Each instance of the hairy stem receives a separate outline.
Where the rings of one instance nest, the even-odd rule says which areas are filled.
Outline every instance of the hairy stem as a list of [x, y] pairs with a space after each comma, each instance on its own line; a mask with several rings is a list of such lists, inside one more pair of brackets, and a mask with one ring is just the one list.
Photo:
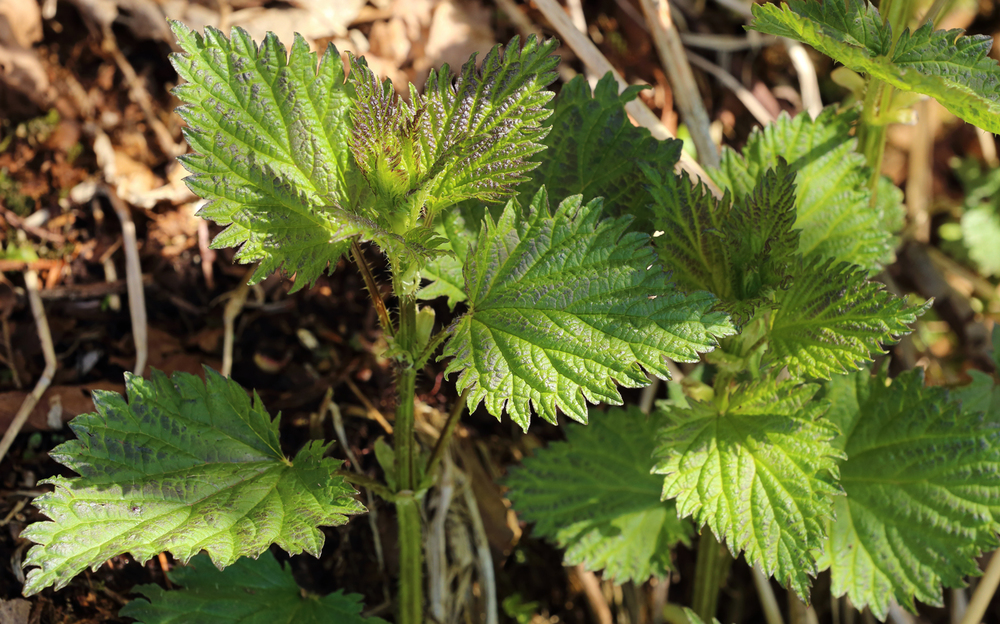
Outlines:
[[865, 157], [871, 172], [868, 186], [872, 193], [872, 203], [876, 203], [876, 190], [881, 171], [887, 136], [885, 123], [880, 119], [886, 92], [889, 88], [885, 83], [869, 76], [864, 102], [862, 115], [858, 133], [859, 137], [858, 149]]
[[[422, 573], [423, 569], [421, 519], [418, 504], [413, 495], [418, 486], [419, 477], [416, 473], [417, 443], [414, 428], [415, 383], [417, 370], [412, 367], [412, 355], [410, 361], [401, 363], [397, 379], [398, 402], [396, 413], [394, 436], [395, 466], [399, 491], [396, 497], [400, 562], [400, 583], [397, 621], [401, 624], [423, 624], [423, 584]], [[416, 302], [414, 297], [401, 297], [399, 328], [396, 338], [399, 346], [409, 352], [413, 349], [416, 327]]]
[[394, 333], [394, 329], [389, 314], [370, 268], [367, 263], [357, 239], [356, 238], [351, 240], [351, 253], [355, 263], [361, 273], [374, 305], [375, 305], [378, 317], [384, 331], [393, 337]]
[[411, 367], [407, 366], [400, 369], [398, 374], [397, 385], [399, 403], [396, 410], [394, 434], [394, 446], [397, 478], [400, 490], [415, 490], [417, 485], [415, 470], [416, 443], [414, 431], [414, 403], [416, 370]]
[[398, 610], [397, 623], [402, 624], [423, 624], [423, 569], [421, 519], [418, 503], [410, 491], [399, 493], [396, 499], [400, 564], [400, 578], [398, 598]]
[[706, 526], [702, 531], [699, 541], [695, 575], [695, 581], [692, 609], [704, 622], [711, 622], [716, 614], [719, 591], [727, 576], [732, 559], [725, 547], [720, 544], [710, 529]]

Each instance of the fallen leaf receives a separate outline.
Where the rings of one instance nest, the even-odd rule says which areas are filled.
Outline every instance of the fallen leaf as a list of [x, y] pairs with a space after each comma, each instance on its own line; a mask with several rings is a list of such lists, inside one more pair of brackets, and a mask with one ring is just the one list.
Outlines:
[[[30, 414], [22, 431], [49, 430], [57, 428], [53, 426], [58, 418], [60, 422], [65, 422], [80, 414], [95, 411], [91, 395], [93, 390], [109, 390], [121, 393], [125, 390], [123, 385], [106, 382], [97, 382], [92, 384], [50, 386], [43, 395]], [[7, 429], [29, 393], [24, 391], [0, 392], [0, 430]], [[6, 624], [6, 620], [0, 618], [0, 622]]]
[[10, 600], [6, 600], [0, 599], [0, 623], [7, 624], [27, 624], [31, 611], [31, 603], [25, 599], [15, 598]]

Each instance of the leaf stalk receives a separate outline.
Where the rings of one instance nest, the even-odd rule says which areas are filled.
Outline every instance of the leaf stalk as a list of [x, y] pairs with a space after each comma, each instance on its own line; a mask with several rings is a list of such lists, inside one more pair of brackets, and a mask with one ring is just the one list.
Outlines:
[[363, 252], [357, 238], [351, 240], [351, 254], [364, 280], [371, 299], [376, 308], [377, 314], [381, 325], [384, 331], [390, 336], [395, 336], [395, 330], [384, 301], [381, 295], [370, 268], [364, 257]]

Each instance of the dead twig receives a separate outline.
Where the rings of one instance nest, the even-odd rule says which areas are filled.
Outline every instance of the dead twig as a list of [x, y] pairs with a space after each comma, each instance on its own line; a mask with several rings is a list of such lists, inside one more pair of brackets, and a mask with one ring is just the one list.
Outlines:
[[[122, 239], [118, 238], [115, 242], [99, 259], [102, 264], [105, 271], [105, 281], [110, 284], [118, 281], [117, 271], [113, 260], [112, 259], [114, 254], [122, 244]], [[109, 293], [108, 301], [108, 305], [110, 309], [116, 312], [120, 310], [121, 304], [120, 298], [116, 291], [113, 295]], [[97, 203], [96, 198], [92, 202]]]
[[228, 294], [228, 299], [223, 311], [224, 334], [222, 367], [220, 371], [223, 376], [229, 377], [231, 373], [235, 338], [235, 321], [243, 309], [250, 291], [249, 281], [256, 270], [256, 264], [246, 272], [239, 286]]
[[25, 283], [30, 305], [35, 322], [45, 361], [45, 367], [34, 389], [25, 399], [0, 442], [0, 462], [4, 457], [14, 440], [43, 394], [50, 385], [57, 366], [57, 360], [47, 319], [39, 292], [39, 282], [37, 273], [31, 269], [25, 272]]
[[593, 613], [595, 621], [599, 624], [612, 624], [613, 620], [610, 608], [602, 590], [600, 582], [594, 573], [585, 569], [582, 564], [576, 564], [572, 569], [580, 581], [589, 605]]
[[732, 52], [759, 48], [776, 43], [778, 39], [772, 36], [761, 34], [755, 31], [749, 31], [746, 36], [738, 36], [714, 34], [690, 33], [680, 33], [681, 40], [686, 46], [712, 50], [718, 52]]
[[475, 496], [471, 484], [466, 476], [462, 491], [472, 526], [482, 588], [482, 592], [485, 594], [486, 614], [485, 624], [498, 624], [498, 607], [494, 569], [489, 543]]
[[0, 213], [9, 224], [13, 227], [19, 229], [40, 239], [59, 245], [65, 244], [66, 240], [64, 236], [51, 232], [45, 229], [26, 224], [24, 219], [21, 219], [17, 214], [3, 206], [0, 206]]
[[710, 135], [710, 121], [677, 29], [674, 25], [667, 0], [639, 0], [651, 30], [659, 57], [669, 79], [677, 105], [683, 119], [686, 123], [696, 146], [700, 163], [711, 168], [718, 168], [720, 161], [718, 149]]
[[[351, 464], [352, 470], [356, 473], [364, 476], [359, 463], [348, 443], [341, 413], [338, 405], [332, 400], [333, 388], [331, 387], [326, 390], [319, 413], [321, 419], [326, 413], [330, 414], [334, 430], [339, 442]], [[378, 519], [378, 514], [371, 488], [366, 488], [366, 499], [368, 511], [368, 519], [373, 536], [375, 550], [380, 572], [385, 576], [385, 566], [383, 548], [377, 523]], [[383, 584], [383, 593], [386, 601], [390, 600], [388, 587]]]
[[908, 161], [908, 169], [905, 190], [906, 206], [910, 219], [909, 234], [916, 240], [925, 244], [930, 242], [931, 224], [929, 208], [933, 194], [933, 115], [934, 117], [933, 104], [928, 98], [913, 105], [918, 121], [914, 129]]
[[366, 410], [366, 416], [371, 419], [379, 423], [387, 433], [391, 435], [394, 430], [393, 426], [389, 423], [380, 410], [378, 410], [350, 378], [345, 378], [344, 382], [364, 406]]
[[804, 46], [799, 42], [786, 38], [782, 38], [799, 79], [800, 91], [804, 108], [813, 119], [818, 116], [823, 108], [817, 75], [813, 64]]
[[425, 539], [427, 556], [426, 561], [428, 576], [429, 611], [438, 623], [447, 621], [447, 607], [450, 602], [448, 594], [451, 585], [448, 570], [447, 543], [447, 518], [455, 488], [455, 466], [449, 454], [443, 458], [441, 474], [435, 486], [435, 508], [434, 515], [429, 524]]
[[[599, 76], [611, 72], [622, 91], [629, 86], [607, 59], [586, 36], [579, 32], [561, 7], [553, 0], [535, 0], [536, 5], [564, 41], [588, 67], [592, 68]], [[635, 99], [625, 105], [626, 110], [639, 126], [647, 128], [654, 137], [661, 140], [675, 137], [640, 99]], [[708, 176], [699, 164], [686, 154], [682, 153], [678, 167], [683, 170], [700, 179], [715, 197], [722, 198], [722, 192]]]
[[734, 77], [723, 69], [704, 58], [691, 52], [686, 52], [691, 64], [711, 74], [721, 82], [726, 88], [730, 89], [747, 109], [757, 120], [762, 125], [766, 125], [774, 121], [774, 117], [753, 93], [745, 87]]
[[108, 26], [104, 31], [104, 39], [118, 67], [125, 79], [131, 97], [139, 106], [148, 124], [153, 131], [161, 151], [167, 156], [172, 158], [184, 154], [187, 150], [187, 146], [184, 142], [176, 143], [165, 125], [156, 114], [152, 98], [135, 71], [133, 67], [118, 46], [116, 38]]
[[123, 244], [126, 262], [126, 278], [129, 307], [136, 353], [135, 375], [142, 376], [148, 357], [147, 318], [141, 268], [138, 254], [136, 230], [129, 209], [110, 186], [103, 184], [102, 189], [112, 206], [121, 223]]
[[984, 574], [979, 580], [975, 590], [962, 619], [960, 624], [979, 624], [983, 617], [1000, 583], [1000, 551], [994, 551], [991, 557]]

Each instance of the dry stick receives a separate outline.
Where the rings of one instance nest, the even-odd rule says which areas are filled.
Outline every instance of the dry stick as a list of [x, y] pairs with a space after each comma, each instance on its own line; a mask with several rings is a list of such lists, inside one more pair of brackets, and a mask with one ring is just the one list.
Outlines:
[[968, 607], [968, 596], [965, 588], [955, 588], [951, 589], [952, 596], [949, 622], [952, 624], [960, 624]]
[[39, 400], [50, 385], [57, 366], [57, 360], [47, 319], [39, 292], [39, 282], [37, 273], [32, 270], [27, 270], [24, 275], [30, 305], [35, 322], [45, 361], [45, 367], [33, 391], [26, 397], [0, 442], [0, 461], [4, 458], [14, 439], [21, 429]]
[[394, 430], [393, 426], [388, 422], [380, 410], [379, 411], [349, 377], [344, 379], [344, 382], [364, 406], [366, 410], [366, 417], [379, 423], [388, 434], [392, 435]]
[[977, 136], [984, 159], [989, 167], [996, 168], [1000, 163], [1000, 159], [998, 159], [997, 149], [993, 133], [977, 127], [976, 130]]
[[816, 70], [805, 48], [801, 43], [787, 38], [782, 38], [799, 79], [801, 95], [804, 108], [812, 118], [817, 117], [823, 109]]
[[446, 521], [455, 488], [454, 465], [449, 455], [443, 459], [443, 468], [436, 484], [436, 507], [434, 515], [429, 525], [426, 537], [426, 561], [428, 581], [429, 611], [438, 623], [446, 621], [446, 612], [447, 596], [449, 588]]
[[979, 624], [997, 589], [1000, 584], [1000, 551], [994, 551], [984, 575], [980, 578], [963, 618], [960, 624]]
[[[565, 0], [570, 13], [571, 19], [575, 27], [585, 36], [589, 36], [586, 20], [582, 7], [581, 0]], [[591, 68], [587, 67], [585, 72], [588, 83], [594, 88], [600, 77]]]
[[0, 205], [0, 213], [7, 222], [13, 227], [35, 236], [40, 239], [59, 245], [64, 244], [67, 239], [63, 236], [49, 231], [43, 228], [26, 224], [22, 218], [12, 211]]
[[[563, 10], [554, 0], [535, 0], [536, 5], [557, 32], [563, 41], [574, 51], [584, 64], [600, 75], [611, 72], [618, 83], [621, 91], [629, 86], [610, 63], [588, 38], [577, 30]], [[661, 140], [675, 138], [650, 109], [639, 99], [634, 99], [625, 105], [626, 112], [641, 126], [647, 128], [654, 137]], [[722, 198], [722, 192], [708, 176], [699, 164], [688, 155], [682, 152], [678, 167], [701, 179], [715, 197]]]
[[438, 462], [444, 457], [451, 439], [456, 428], [465, 409], [470, 389], [467, 388], [460, 396], [453, 407], [430, 456], [426, 465], [425, 474], [430, 474], [435, 468]]
[[745, 87], [734, 77], [723, 69], [704, 58], [689, 51], [686, 55], [692, 64], [716, 77], [726, 88], [730, 89], [747, 109], [757, 120], [762, 125], [766, 125], [774, 121], [774, 117], [753, 93]]
[[466, 475], [462, 489], [469, 515], [474, 531], [475, 543], [480, 572], [486, 603], [486, 617], [485, 624], [498, 624], [498, 607], [494, 567], [488, 539], [475, 496], [467, 476]]
[[229, 377], [232, 369], [235, 337], [235, 321], [245, 306], [250, 289], [249, 281], [256, 270], [256, 265], [245, 273], [239, 286], [228, 294], [228, 299], [223, 311], [224, 334], [223, 355], [221, 373], [224, 377]]
[[578, 577], [584, 589], [584, 593], [593, 612], [594, 618], [598, 624], [613, 624], [612, 614], [609, 606], [601, 588], [600, 582], [594, 573], [585, 569], [582, 564], [578, 564], [572, 568]]
[[[524, 39], [527, 39], [530, 35], [534, 35], [540, 40], [544, 38], [544, 34], [518, 7], [514, 0], [495, 0], [498, 7], [508, 17]], [[560, 62], [558, 69], [561, 81], [567, 82], [573, 79], [578, 73], [570, 67], [564, 62]]]
[[[338, 405], [332, 401], [333, 387], [327, 389], [321, 407], [320, 416], [323, 417], [328, 412], [331, 416], [332, 423], [340, 444], [351, 463], [352, 469], [359, 475], [366, 476], [361, 470], [359, 463], [348, 443], [341, 413]], [[375, 506], [371, 488], [366, 488], [368, 508], [368, 518], [373, 537], [377, 560], [380, 572], [385, 575], [385, 566], [383, 549], [377, 523], [377, 511]], [[383, 584], [383, 592], [388, 601], [388, 588]]]
[[163, 123], [157, 116], [154, 110], [152, 97], [142, 83], [131, 64], [119, 48], [115, 37], [110, 28], [106, 28], [104, 34], [105, 42], [110, 46], [112, 55], [122, 74], [129, 89], [130, 96], [139, 106], [148, 124], [153, 131], [162, 152], [169, 157], [175, 157], [183, 154], [188, 150], [185, 142], [175, 143], [169, 131]]
[[147, 320], [142, 276], [137, 247], [136, 229], [129, 210], [113, 189], [106, 185], [102, 185], [104, 193], [109, 200], [121, 223], [126, 264], [126, 281], [128, 288], [127, 292], [136, 354], [135, 375], [142, 376], [148, 356]]
[[639, 0], [651, 31], [662, 65], [668, 76], [681, 116], [687, 124], [698, 153], [699, 161], [708, 168], [718, 168], [720, 161], [718, 149], [710, 135], [710, 121], [678, 32], [672, 21], [668, 0]]
[[[102, 264], [105, 271], [105, 282], [109, 284], [117, 282], [118, 278], [116, 268], [112, 258], [114, 254], [122, 244], [122, 239], [119, 238], [99, 259]], [[116, 312], [120, 310], [121, 304], [120, 298], [117, 293], [108, 295], [108, 305], [111, 310]]]
[[933, 195], [933, 142], [932, 101], [924, 99], [914, 106], [918, 119], [913, 135], [913, 139], [908, 161], [908, 171], [905, 191], [906, 207], [910, 217], [910, 233], [914, 239], [922, 243], [928, 243], [930, 239], [931, 222], [928, 208]]
[[690, 33], [680, 33], [681, 40], [686, 46], [713, 50], [717, 52], [731, 52], [749, 49], [755, 49], [770, 45], [778, 41], [776, 37], [762, 35], [756, 31], [751, 31], [745, 36], [739, 36], [712, 34]]

